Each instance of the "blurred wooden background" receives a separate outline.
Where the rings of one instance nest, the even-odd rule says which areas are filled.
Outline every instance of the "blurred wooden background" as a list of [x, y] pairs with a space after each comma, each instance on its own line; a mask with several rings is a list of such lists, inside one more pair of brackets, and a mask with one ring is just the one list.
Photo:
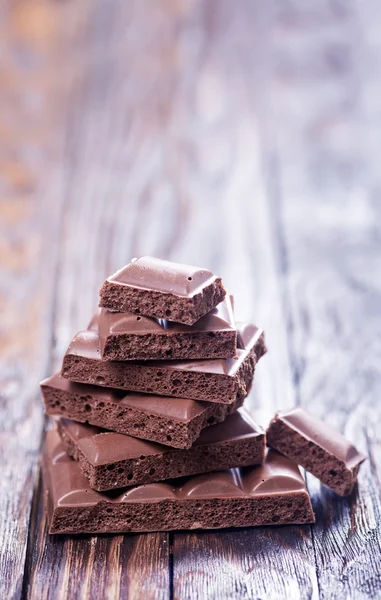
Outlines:
[[[381, 457], [380, 410], [381, 378], [381, 170], [381, 13], [379, 1], [335, 0], [206, 0], [2, 0], [0, 9], [0, 598], [63, 599], [219, 599], [352, 598], [359, 600], [381, 597], [380, 502]], [[260, 366], [252, 406], [268, 416], [278, 407], [301, 403], [339, 427], [370, 457], [361, 472], [359, 492], [342, 501], [307, 477], [317, 517], [316, 526], [204, 532], [68, 538], [48, 537], [41, 502], [39, 458], [44, 422], [38, 382], [58, 367], [69, 340], [90, 319], [103, 278], [136, 255], [149, 254], [208, 267], [220, 274], [235, 297], [239, 319], [251, 319], [266, 329], [270, 353]]]

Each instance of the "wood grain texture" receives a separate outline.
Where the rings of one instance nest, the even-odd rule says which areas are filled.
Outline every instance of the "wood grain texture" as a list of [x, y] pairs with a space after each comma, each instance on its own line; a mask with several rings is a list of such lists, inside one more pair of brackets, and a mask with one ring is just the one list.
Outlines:
[[273, 214], [277, 216], [281, 258], [287, 292], [285, 296], [297, 401], [344, 431], [369, 458], [361, 470], [358, 491], [349, 498], [342, 501], [308, 477], [308, 484], [314, 496], [317, 521], [313, 534], [320, 598], [377, 598], [381, 592], [381, 536], [380, 519], [379, 438], [375, 429], [381, 415], [377, 399], [381, 392], [380, 359], [381, 320], [379, 308], [381, 299], [380, 258], [381, 205], [375, 194], [380, 178], [374, 163], [379, 161], [372, 152], [375, 129], [379, 128], [380, 116], [369, 112], [370, 77], [366, 65], [374, 64], [378, 48], [373, 46], [372, 34], [380, 25], [380, 14], [375, 14], [376, 4], [371, 2], [366, 16], [356, 3], [324, 2], [311, 14], [302, 1], [285, 7], [279, 2], [265, 33], [278, 61], [268, 67], [267, 79], [272, 101], [271, 107], [264, 110], [270, 151], [279, 185], [272, 197]]
[[[188, 190], [190, 205], [194, 214], [194, 226], [189, 220], [184, 229], [184, 243], [179, 244], [175, 254], [185, 261], [207, 261], [215, 270], [222, 273], [225, 284], [235, 295], [236, 314], [241, 318], [255, 320], [265, 327], [271, 352], [257, 370], [256, 390], [249, 402], [262, 420], [267, 418], [283, 403], [293, 403], [292, 377], [288, 361], [286, 323], [282, 308], [282, 295], [274, 250], [271, 216], [266, 202], [263, 173], [261, 169], [256, 116], [248, 100], [242, 71], [236, 69], [237, 59], [249, 49], [243, 45], [242, 36], [245, 32], [245, 11], [229, 2], [217, 2], [210, 11], [202, 2], [194, 10], [193, 27], [197, 22], [199, 45], [193, 44], [193, 53], [197, 67], [188, 67], [194, 79], [183, 101], [189, 105], [186, 122], [191, 123], [193, 134], [188, 143], [190, 158], [201, 152], [203, 156], [189, 164], [190, 175], [183, 187]], [[239, 598], [254, 597], [283, 598], [287, 597], [304, 598], [317, 597], [317, 583], [314, 556], [310, 528], [253, 529], [246, 531], [181, 534], [175, 533], [173, 541], [173, 598]]]
[[[1, 370], [0, 464], [6, 465], [0, 481], [0, 589], [2, 598], [54, 599], [259, 598], [263, 599], [378, 598], [381, 592], [380, 512], [381, 446], [377, 400], [380, 389], [380, 240], [379, 109], [380, 85], [373, 75], [380, 66], [379, 7], [371, 0], [365, 10], [353, 0], [324, 0], [317, 6], [303, 0], [234, 3], [229, 0], [155, 0], [58, 2], [51, 0], [25, 0], [0, 7], [0, 41], [5, 59], [1, 72], [6, 91], [0, 103], [0, 246]], [[236, 314], [242, 319], [252, 319], [265, 328], [270, 351], [259, 367], [255, 387], [248, 404], [263, 423], [278, 407], [301, 403], [336, 424], [370, 456], [361, 473], [359, 490], [348, 499], [339, 499], [307, 477], [317, 516], [316, 526], [118, 536], [48, 537], [40, 481], [32, 498], [43, 422], [36, 382], [58, 366], [71, 336], [90, 320], [103, 279], [135, 255], [150, 254], [213, 268], [235, 296]]]
[[287, 598], [317, 598], [317, 584], [309, 526], [294, 527], [256, 528], [241, 530], [228, 530], [217, 533], [202, 532], [190, 534], [176, 533], [174, 543], [174, 598], [195, 598], [199, 597], [215, 599], [222, 598], [270, 598], [276, 600]]
[[[70, 171], [56, 310], [56, 358], [61, 357], [74, 330], [86, 324], [93, 309], [100, 284], [106, 275], [135, 255], [148, 253], [210, 266], [223, 274], [230, 288], [236, 290], [237, 308], [245, 318], [252, 315], [255, 292], [246, 288], [256, 271], [259, 290], [266, 279], [263, 306], [278, 350], [273, 354], [272, 363], [279, 359], [287, 373], [288, 366], [280, 299], [270, 246], [265, 250], [271, 231], [266, 211], [258, 158], [259, 151], [252, 119], [242, 99], [243, 89], [227, 98], [224, 105], [214, 107], [215, 99], [224, 95], [233, 64], [225, 70], [222, 57], [227, 51], [226, 46], [218, 47], [220, 73], [215, 73], [212, 56], [204, 63], [202, 46], [208, 41], [208, 18], [201, 6], [168, 4], [171, 17], [136, 3], [134, 11], [122, 4], [114, 5], [107, 18], [115, 36], [107, 43], [107, 30], [95, 28], [99, 13], [93, 9], [72, 52], [81, 55], [86, 67], [73, 89], [72, 112], [68, 123], [69, 135], [67, 159]], [[316, 587], [311, 538], [300, 530], [286, 530], [275, 538], [254, 532], [251, 543], [259, 548], [257, 567], [268, 571], [269, 557], [264, 548], [272, 547], [273, 568], [281, 572], [286, 563], [290, 564], [289, 579], [286, 584], [279, 577], [275, 586], [280, 598], [287, 588]], [[38, 526], [29, 591], [31, 597], [38, 597], [43, 591], [52, 557], [42, 561], [44, 531], [42, 520]], [[176, 560], [194, 536], [174, 536], [174, 596], [179, 597], [184, 592], [183, 562]], [[53, 591], [72, 565], [71, 558], [83, 554], [82, 541], [71, 542], [70, 552], [61, 556], [51, 583]], [[277, 378], [267, 377], [261, 387], [271, 388], [271, 403], [276, 394], [283, 397], [288, 384], [279, 385]], [[205, 582], [216, 578], [212, 569], [204, 571], [205, 580], [195, 578], [192, 584], [195, 597], [205, 592]], [[117, 58], [121, 53], [139, 61], [141, 69], [131, 75]], [[259, 235], [251, 240], [251, 230], [245, 225], [249, 213], [252, 219], [257, 211]], [[246, 122], [226, 122], [229, 110], [243, 110]], [[149, 67], [153, 80], [161, 82], [158, 92], [153, 96], [144, 75]], [[217, 581], [216, 593], [222, 593], [232, 581], [222, 573]], [[254, 248], [252, 255], [262, 260], [258, 271], [245, 254], [248, 246]], [[219, 533], [212, 533], [203, 541], [221, 547]], [[194, 47], [193, 29], [196, 25], [202, 35], [199, 46]], [[198, 557], [187, 552], [187, 569], [192, 570]], [[241, 557], [236, 560], [237, 578], [246, 568]], [[239, 153], [233, 165], [229, 165], [231, 146]], [[232, 554], [231, 535], [223, 545], [227, 554]], [[153, 553], [146, 536], [147, 545], [139, 550], [146, 556]], [[131, 581], [140, 580], [130, 559]], [[76, 570], [87, 572], [89, 565], [76, 561]], [[131, 590], [120, 580], [119, 592], [122, 596]], [[252, 208], [248, 200], [254, 189], [257, 200]], [[107, 578], [100, 577], [100, 588], [107, 591]], [[132, 38], [122, 38], [128, 22]], [[166, 549], [168, 537], [163, 533], [160, 544]], [[93, 89], [107, 95], [101, 103]], [[149, 55], [140, 45], [140, 39], [149, 47]], [[216, 31], [209, 44], [215, 44], [219, 38]], [[69, 588], [63, 587], [63, 597], [70, 597]], [[210, 76], [215, 87], [210, 98]], [[242, 234], [245, 238], [237, 249], [237, 240]], [[118, 593], [118, 575], [112, 593]], [[132, 31], [147, 32], [138, 38]], [[155, 590], [154, 572], [149, 580]], [[217, 7], [226, 10], [229, 5], [221, 3]], [[107, 89], [100, 85], [107, 76]], [[112, 568], [108, 573], [109, 581], [114, 577]], [[104, 55], [97, 48], [108, 48]], [[105, 137], [113, 142], [104, 145]], [[104, 101], [109, 108], [105, 116]], [[86, 229], [86, 246], [82, 241]], [[80, 586], [79, 593], [89, 589]], [[120, 128], [124, 117], [127, 125]]]
[[125, 536], [114, 535], [82, 536], [50, 536], [47, 532], [48, 525], [43, 507], [43, 490], [40, 482], [37, 504], [38, 508], [36, 529], [37, 534], [27, 570], [28, 582], [25, 591], [25, 597], [44, 600], [83, 599], [99, 599], [112, 600], [126, 597], [136, 600], [141, 598], [165, 600], [169, 597], [169, 551], [168, 536], [161, 534], [131, 535]]
[[[135, 77], [129, 74], [124, 58], [124, 53], [134, 61], [138, 55], [142, 69], [147, 58], [145, 44], [152, 45], [152, 52], [157, 55], [157, 72], [166, 66], [166, 53], [159, 35], [147, 30], [147, 37], [137, 36], [144, 14], [134, 23], [140, 10], [140, 3], [110, 3], [106, 12], [103, 2], [88, 1], [81, 6], [79, 17], [76, 4], [67, 5], [65, 19], [71, 23], [69, 43], [64, 56], [66, 64], [76, 64], [75, 78], [71, 81], [68, 98], [71, 108], [66, 120], [67, 142], [63, 159], [66, 175], [64, 227], [61, 241], [54, 320], [55, 344], [52, 363], [58, 368], [64, 351], [73, 334], [87, 324], [98, 302], [98, 291], [105, 277], [115, 268], [113, 253], [115, 246], [121, 248], [123, 263], [133, 254], [131, 229], [138, 220], [139, 194], [135, 191], [134, 174], [142, 180], [141, 185], [148, 185], [150, 175], [145, 158], [145, 143], [149, 144], [150, 126], [147, 131], [147, 142], [134, 132], [133, 141], [129, 140], [130, 128], [138, 125], [131, 111], [136, 111], [135, 103], [141, 103], [149, 120], [154, 114], [157, 105], [147, 89], [147, 97]], [[163, 599], [170, 597], [169, 534], [77, 537], [48, 536], [45, 517], [40, 508], [36, 522], [36, 533], [28, 564], [25, 592], [30, 599], [132, 598]], [[165, 125], [158, 119], [158, 134], [162, 138]], [[129, 27], [133, 28], [131, 37], [122, 38]], [[142, 160], [136, 160], [139, 152], [143, 153]], [[168, 27], [163, 17], [161, 27]], [[113, 37], [109, 37], [109, 30], [115, 31]], [[143, 95], [138, 100], [135, 93]]]
[[1, 95], [0, 106], [0, 336], [0, 460], [1, 466], [0, 491], [0, 597], [17, 598], [21, 595], [33, 490], [40, 444], [43, 416], [36, 383], [47, 373], [52, 333], [53, 302], [59, 248], [57, 244], [63, 200], [62, 173], [58, 165], [64, 142], [63, 130], [57, 117], [59, 80], [55, 72], [59, 22], [59, 11], [51, 12], [47, 4], [39, 1], [33, 10], [27, 2], [11, 3], [1, 3], [0, 14]]

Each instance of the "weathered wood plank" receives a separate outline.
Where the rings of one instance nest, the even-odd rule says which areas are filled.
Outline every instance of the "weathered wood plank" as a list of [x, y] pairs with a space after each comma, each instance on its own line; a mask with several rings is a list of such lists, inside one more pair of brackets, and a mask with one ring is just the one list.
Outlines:
[[[177, 102], [188, 106], [185, 122], [192, 127], [192, 135], [188, 140], [189, 167], [183, 169], [184, 177], [182, 188], [187, 190], [192, 213], [183, 233], [183, 240], [175, 252], [184, 260], [205, 261], [222, 274], [229, 291], [235, 294], [236, 314], [243, 319], [253, 319], [266, 329], [270, 353], [258, 368], [256, 392], [251, 399], [252, 406], [260, 409], [261, 417], [267, 418], [283, 403], [293, 404], [292, 376], [288, 360], [285, 318], [282, 305], [282, 292], [277, 270], [277, 258], [274, 254], [273, 226], [266, 201], [265, 182], [261, 168], [256, 115], [249, 102], [244, 83], [248, 75], [244, 58], [250, 52], [256, 55], [256, 48], [245, 27], [246, 11], [231, 2], [215, 2], [212, 9], [201, 4], [197, 5], [192, 22], [198, 29], [198, 45], [193, 41], [192, 50], [195, 64], [188, 67], [194, 79], [186, 91], [187, 100], [178, 95]], [[249, 597], [278, 598], [308, 598], [318, 596], [315, 563], [310, 528], [285, 528], [203, 533], [175, 533], [173, 544], [173, 568], [174, 598], [245, 598]]]
[[[309, 533], [309, 527], [303, 527], [290, 527], [264, 528], [222, 531], [217, 534], [204, 532], [189, 534], [176, 533], [174, 550], [175, 562], [174, 598], [198, 598], [202, 589], [202, 598], [215, 599], [222, 598], [270, 598], [276, 600], [287, 598], [317, 598], [317, 583], [314, 575], [314, 563], [307, 564], [306, 551], [312, 552], [312, 545]], [[279, 549], [279, 557], [275, 555]], [[194, 557], [191, 562], [190, 555]]]
[[28, 598], [46, 600], [83, 599], [95, 600], [100, 599], [111, 600], [127, 597], [136, 600], [144, 597], [148, 600], [166, 600], [169, 596], [169, 573], [168, 562], [169, 550], [167, 537], [160, 534], [132, 535], [127, 536], [113, 535], [85, 536], [49, 536], [47, 532], [48, 525], [43, 507], [43, 491], [41, 482], [38, 496], [37, 535], [29, 564], [30, 576], [26, 592]]
[[[143, 8], [141, 3], [110, 3], [105, 13], [103, 3], [90, 1], [82, 5], [82, 18], [76, 25], [70, 44], [62, 58], [64, 65], [75, 63], [80, 56], [70, 94], [71, 110], [67, 120], [68, 138], [64, 166], [68, 176], [61, 253], [57, 283], [54, 330], [55, 334], [54, 364], [58, 365], [72, 335], [87, 324], [98, 301], [98, 291], [106, 275], [137, 252], [142, 252], [141, 244], [163, 246], [169, 243], [166, 228], [147, 231], [153, 209], [151, 195], [158, 192], [151, 184], [155, 180], [164, 187], [170, 185], [168, 173], [162, 171], [164, 142], [170, 116], [174, 81], [177, 73], [171, 53], [178, 53], [176, 32], [180, 8], [168, 6], [166, 12], [157, 11], [155, 2], [151, 2]], [[170, 591], [170, 577], [169, 534], [59, 538], [47, 536], [45, 519], [40, 510], [37, 520], [36, 534], [29, 563], [26, 591], [29, 598], [142, 598], [168, 598]], [[146, 79], [147, 71], [155, 82], [162, 76], [162, 91], [151, 92], [152, 81]], [[77, 6], [68, 5], [66, 19], [77, 12]], [[139, 69], [130, 71], [132, 65], [139, 65]], [[166, 225], [172, 226], [169, 218]]]
[[360, 474], [358, 492], [344, 500], [319, 487], [312, 477], [307, 478], [315, 497], [317, 523], [313, 530], [320, 598], [374, 598], [381, 594], [381, 505], [378, 467], [380, 439], [377, 430], [381, 415], [377, 399], [381, 392], [380, 353], [381, 318], [379, 308], [381, 302], [380, 245], [381, 210], [377, 194], [380, 184], [378, 156], [370, 151], [375, 148], [375, 133], [380, 127], [379, 113], [369, 101], [371, 96], [381, 91], [367, 67], [380, 65], [380, 46], [373, 34], [380, 26], [380, 14], [375, 2], [369, 3], [365, 11], [354, 2], [323, 2], [313, 8], [304, 2], [295, 1], [286, 5], [279, 3], [265, 36], [274, 45], [266, 47], [266, 53], [274, 58], [267, 74], [271, 105], [263, 102], [265, 127], [272, 164], [277, 164], [278, 191], [273, 198], [274, 213], [277, 217], [287, 291], [286, 299], [291, 348], [294, 359], [294, 377], [298, 401], [342, 429], [369, 457]]
[[16, 3], [1, 2], [0, 11], [1, 94], [0, 99], [0, 387], [1, 391], [0, 432], [0, 598], [18, 598], [21, 594], [33, 489], [40, 445], [43, 416], [36, 383], [46, 374], [50, 351], [55, 277], [63, 195], [62, 173], [59, 162], [64, 142], [64, 135], [58, 116], [59, 105], [57, 94], [59, 86], [57, 47], [60, 29], [59, 10], [53, 11], [46, 2], [37, 2], [34, 7], [24, 1]]
[[[324, 2], [314, 9], [299, 1], [239, 6], [225, 0], [212, 2], [165, 2], [165, 9], [152, 2], [109, 2], [106, 11], [101, 2], [65, 3], [23, 2], [9, 13], [23, 35], [40, 49], [37, 62], [51, 108], [40, 113], [41, 121], [31, 130], [11, 116], [0, 127], [4, 139], [31, 140], [36, 149], [36, 132], [44, 140], [42, 162], [50, 166], [49, 179], [33, 173], [39, 183], [31, 187], [28, 172], [8, 161], [3, 168], [23, 202], [0, 200], [7, 236], [0, 248], [8, 266], [0, 272], [1, 304], [7, 307], [5, 323], [17, 324], [35, 347], [46, 351], [38, 360], [7, 328], [4, 336], [8, 359], [3, 380], [7, 398], [4, 427], [18, 433], [17, 444], [1, 434], [0, 452], [13, 457], [8, 469], [6, 505], [0, 507], [8, 517], [0, 534], [0, 578], [5, 571], [8, 595], [19, 596], [41, 415], [35, 400], [35, 383], [45, 374], [54, 315], [55, 361], [57, 365], [73, 332], [86, 323], [96, 303], [97, 290], [105, 275], [137, 254], [147, 253], [210, 266], [221, 274], [236, 298], [237, 314], [266, 326], [271, 351], [260, 367], [253, 405], [267, 416], [278, 406], [299, 401], [322, 413], [329, 407], [332, 417], [354, 440], [360, 423], [359, 446], [370, 451], [370, 460], [361, 477], [359, 496], [340, 502], [324, 490], [320, 496], [310, 477], [318, 519], [312, 537], [308, 528], [283, 528], [173, 535], [173, 597], [262, 597], [267, 598], [376, 597], [380, 589], [379, 486], [380, 441], [377, 432], [378, 356], [380, 278], [376, 278], [379, 247], [378, 164], [352, 143], [364, 121], [369, 122], [363, 148], [377, 150], [379, 141], [371, 126], [378, 120], [369, 74], [360, 72], [359, 64], [375, 64], [376, 54], [366, 43], [378, 20], [355, 11], [354, 3]], [[37, 535], [29, 551], [24, 591], [29, 598], [168, 597], [170, 582], [168, 535], [66, 538], [48, 537], [39, 496], [35, 516]], [[52, 302], [64, 173], [66, 206], [54, 312]], [[60, 46], [60, 77], [65, 86], [56, 99], [55, 47], [63, 32], [64, 47]], [[41, 292], [20, 327], [19, 305], [39, 288]], [[66, 153], [62, 156], [62, 125], [67, 127]], [[6, 114], [18, 114], [19, 107], [8, 101]], [[15, 55], [23, 65], [23, 37]], [[266, 190], [261, 164], [271, 176]], [[21, 272], [24, 256], [33, 258]], [[12, 476], [13, 506], [8, 493]], [[36, 190], [45, 191], [38, 204]], [[46, 252], [46, 229], [51, 243]], [[38, 321], [40, 305], [45, 322]], [[24, 71], [19, 93], [23, 98]], [[42, 22], [47, 35], [38, 34]], [[260, 136], [266, 153], [261, 157]], [[355, 92], [364, 83], [364, 95]]]
[[[238, 98], [232, 93], [226, 104], [218, 93], [226, 88], [232, 68], [215, 77], [213, 62], [205, 61], [194, 48], [195, 23], [203, 45], [207, 40], [203, 19], [211, 19], [190, 5], [168, 5], [172, 17], [137, 4], [133, 15], [118, 4], [108, 12], [108, 24], [114, 34], [108, 45], [102, 37], [107, 32], [97, 28], [97, 11], [93, 10], [75, 53], [83, 54], [90, 45], [93, 58], [87, 57], [86, 70], [73, 93], [73, 109], [69, 125], [69, 156], [70, 182], [67, 192], [68, 201], [57, 300], [57, 358], [61, 356], [74, 328], [82, 327], [93, 308], [97, 290], [105, 274], [124, 263], [133, 254], [151, 253], [196, 263], [205, 263], [224, 274], [231, 288], [237, 290], [237, 306], [244, 318], [252, 314], [252, 302], [259, 299], [250, 282], [254, 269], [245, 252], [248, 245], [259, 255], [269, 238], [271, 229], [266, 212], [258, 220], [258, 235], [253, 239], [249, 228], [244, 234], [247, 211], [252, 211], [248, 199], [254, 188], [259, 198], [262, 182], [256, 157], [254, 174], [246, 150], [258, 154], [253, 124], [239, 92]], [[259, 532], [250, 532], [252, 543], [257, 549], [256, 567], [266, 570], [269, 564], [265, 550], [271, 546], [273, 566], [281, 571], [289, 563], [289, 579], [286, 584], [277, 579], [279, 596], [289, 587], [316, 589], [311, 540], [301, 531], [281, 532], [283, 547], [279, 549], [279, 540]], [[276, 352], [287, 373], [284, 328], [273, 326], [282, 322], [279, 294], [270, 247], [262, 258], [264, 298], [273, 297], [272, 308], [265, 302], [263, 311], [272, 322]], [[183, 570], [193, 570], [198, 558], [187, 551], [190, 535], [175, 536], [174, 573], [176, 598], [185, 593]], [[42, 567], [43, 531], [41, 522], [35, 548], [30, 589], [31, 597], [38, 597], [45, 580], [46, 566]], [[213, 533], [209, 535], [205, 549], [212, 543], [223, 546], [227, 556], [242, 542], [242, 532], [226, 538]], [[71, 557], [84, 553], [79, 539], [58, 562], [55, 578], [63, 576]], [[204, 579], [193, 578], [193, 594], [201, 597], [214, 577], [213, 568], [205, 568]], [[276, 379], [267, 377], [261, 387], [271, 390], [272, 403], [276, 394], [291, 393], [290, 383], [278, 386]], [[228, 122], [220, 136], [218, 131], [232, 105], [235, 110], [245, 109], [246, 121]], [[130, 75], [117, 56], [129, 56], [131, 64], [139, 62], [140, 69]], [[238, 156], [233, 169], [229, 165], [229, 144], [238, 145]], [[241, 580], [246, 568], [239, 556], [236, 561], [236, 579]], [[223, 185], [214, 183], [227, 169], [228, 192], [223, 193]], [[221, 574], [216, 589], [222, 593], [231, 580]], [[76, 578], [80, 581], [88, 566], [76, 561]], [[228, 48], [220, 43], [216, 51], [222, 66]], [[160, 82], [160, 87], [151, 94], [151, 80]], [[107, 88], [100, 87], [100, 98], [95, 92], [106, 76]], [[215, 89], [210, 103], [210, 75]], [[234, 205], [238, 191], [243, 191], [239, 205]], [[141, 39], [148, 46], [149, 54], [140, 48]], [[107, 578], [101, 578], [101, 589], [107, 589]], [[152, 79], [147, 82], [144, 74], [148, 68]], [[120, 581], [120, 594], [129, 590]], [[216, 8], [226, 10], [227, 4], [217, 3]], [[177, 560], [185, 549], [187, 560]], [[163, 548], [168, 536], [159, 536]], [[73, 264], [81, 264], [81, 270], [73, 271]], [[127, 20], [131, 36], [125, 36]], [[148, 544], [143, 554], [152, 554]], [[127, 125], [124, 130], [120, 125], [124, 118]], [[87, 225], [86, 244], [82, 240]], [[111, 589], [117, 594], [118, 583]], [[241, 236], [245, 240], [237, 249]], [[243, 284], [248, 281], [249, 294]], [[192, 154], [197, 164], [192, 167]], [[129, 120], [123, 115], [128, 109]], [[263, 196], [256, 206], [264, 203]], [[221, 35], [217, 30], [215, 42]]]

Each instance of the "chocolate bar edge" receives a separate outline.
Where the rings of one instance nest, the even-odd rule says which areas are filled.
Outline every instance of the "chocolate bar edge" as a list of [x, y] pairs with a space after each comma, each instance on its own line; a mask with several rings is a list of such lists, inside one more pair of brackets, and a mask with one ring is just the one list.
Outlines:
[[[104, 398], [99, 402], [90, 397], [86, 390], [75, 392], [50, 387], [45, 381], [40, 385], [44, 401], [46, 414], [53, 416], [57, 415], [57, 401], [61, 409], [64, 408], [64, 416], [75, 421], [88, 423], [120, 433], [160, 443], [171, 447], [189, 449], [199, 436], [204, 428], [224, 420], [227, 416], [243, 405], [244, 395], [238, 394], [235, 402], [231, 404], [205, 403], [205, 410], [185, 421], [180, 421], [170, 417], [154, 415], [155, 423], [155, 429], [147, 434], [146, 425], [150, 426], [149, 414], [132, 407], [122, 407]], [[121, 411], [125, 411], [123, 416], [128, 417], [128, 423], [121, 421]], [[174, 424], [170, 435], [168, 432], [168, 420]], [[74, 384], [80, 386], [86, 384]]]
[[[267, 350], [263, 330], [258, 329], [258, 335], [253, 344], [246, 349], [239, 349], [246, 354], [243, 359], [237, 358], [238, 370], [233, 374], [171, 368], [167, 365], [138, 364], [114, 361], [105, 361], [80, 355], [70, 351], [70, 345], [63, 360], [61, 372], [62, 377], [75, 382], [140, 392], [187, 398], [203, 401], [229, 404], [234, 402], [237, 393], [240, 389], [247, 392], [252, 382], [257, 362], [263, 357]], [[145, 383], [140, 384], [135, 382], [141, 377]], [[160, 381], [156, 378], [160, 371]]]
[[[102, 359], [106, 361], [168, 360], [198, 360], [228, 358], [236, 357], [237, 341], [237, 335], [235, 330], [217, 331], [212, 339], [208, 332], [182, 333], [160, 333], [145, 335], [136, 334], [116, 335], [110, 334], [102, 349]], [[150, 339], [155, 339], [157, 351], [153, 351], [151, 342], [147, 351], [147, 346], [142, 347], [141, 338]]]
[[[49, 534], [108, 533], [163, 531], [185, 529], [218, 529], [228, 527], [242, 527], [266, 525], [299, 524], [315, 523], [315, 519], [307, 489], [289, 490], [278, 493], [270, 492], [248, 497], [233, 496], [219, 498], [217, 494], [211, 498], [201, 496], [194, 499], [160, 499], [147, 497], [146, 501], [120, 502], [116, 503], [108, 501], [106, 495], [104, 501], [93, 502], [90, 498], [88, 503], [75, 507], [75, 495], [72, 499], [74, 503], [72, 507], [61, 504], [60, 498], [56, 506], [52, 495], [53, 483], [51, 476], [53, 461], [53, 457], [48, 456], [45, 443], [45, 451], [42, 469], [45, 488], [45, 507], [48, 514]], [[130, 525], [135, 519], [142, 522], [141, 526]], [[273, 515], [267, 519], [261, 518], [266, 511]], [[222, 511], [222, 518], [216, 523], [216, 514]], [[49, 431], [46, 437], [58, 435], [55, 431]], [[65, 499], [70, 503], [70, 498], [66, 494]], [[224, 515], [229, 520], [224, 523]], [[156, 524], [161, 519], [162, 525]], [[300, 514], [304, 514], [303, 520]]]
[[[90, 487], [98, 491], [102, 491], [151, 483], [164, 480], [238, 467], [262, 464], [265, 456], [266, 442], [265, 432], [259, 431], [247, 438], [228, 440], [194, 446], [187, 450], [167, 448], [165, 453], [144, 457], [144, 465], [135, 457], [99, 465], [92, 464], [81, 450], [78, 444], [58, 419], [56, 423], [59, 435], [69, 455], [78, 462], [83, 474], [90, 481]], [[103, 483], [108, 470], [114, 485], [107, 485]], [[157, 473], [162, 466], [160, 479], [157, 478]], [[208, 449], [208, 453], [205, 457], [205, 449]], [[142, 472], [139, 477], [139, 466]], [[182, 467], [181, 472], [178, 471], [180, 465]]]
[[359, 453], [358, 462], [349, 467], [345, 462], [319, 445], [308, 437], [297, 431], [276, 415], [270, 424], [266, 432], [267, 444], [312, 474], [328, 487], [340, 496], [347, 496], [352, 492], [357, 480], [359, 468], [365, 457]]
[[199, 292], [190, 297], [139, 288], [106, 280], [101, 288], [99, 306], [114, 312], [130, 312], [147, 316], [171, 321], [188, 325], [192, 325], [209, 312], [225, 298], [226, 294], [221, 278], [217, 277]]

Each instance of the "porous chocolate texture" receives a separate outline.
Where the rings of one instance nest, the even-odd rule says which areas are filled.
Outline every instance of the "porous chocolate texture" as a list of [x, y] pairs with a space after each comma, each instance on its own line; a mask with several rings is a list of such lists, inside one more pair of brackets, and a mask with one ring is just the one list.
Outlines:
[[263, 331], [253, 325], [237, 323], [237, 340], [238, 346], [236, 358], [189, 361], [156, 361], [142, 362], [102, 361], [100, 353], [100, 342], [98, 332], [98, 321], [96, 317], [90, 324], [90, 330], [81, 332], [74, 337], [64, 357], [62, 368], [62, 376], [76, 382], [141, 392], [221, 403], [232, 403], [236, 400], [237, 394], [246, 395], [252, 383], [256, 364], [266, 351]]
[[329, 425], [299, 407], [279, 412], [271, 422], [267, 432], [267, 438], [268, 444], [314, 475], [323, 483], [341, 496], [350, 494], [355, 484], [359, 468], [365, 457], [340, 433], [333, 429]]
[[268, 452], [263, 466], [249, 467], [188, 477], [164, 483], [154, 483], [125, 489], [116, 495], [115, 491], [101, 493], [91, 489], [78, 464], [68, 456], [57, 432], [51, 431], [47, 433], [43, 469], [50, 533], [110, 533], [164, 531], [186, 529], [217, 529], [227, 527], [243, 527], [259, 525], [292, 524], [313, 523], [314, 517], [309, 497], [303, 478], [295, 464], [273, 451]]
[[102, 308], [98, 318], [101, 353], [103, 360], [119, 360], [192, 359], [225, 358], [236, 356], [237, 338], [235, 322], [230, 300], [228, 296], [224, 301], [191, 326], [142, 316], [137, 316], [132, 313], [114, 313]]
[[99, 306], [118, 312], [129, 312], [183, 324], [192, 325], [216, 306], [225, 298], [226, 292], [222, 284], [221, 278], [215, 276], [208, 270], [146, 256], [133, 260], [105, 281], [100, 291], [100, 299]]
[[165, 446], [109, 431], [63, 418], [56, 419], [57, 428], [68, 454], [78, 461], [82, 472], [88, 480], [91, 488], [100, 491], [159, 481], [177, 477], [237, 467], [259, 464], [263, 463], [266, 443], [264, 431], [258, 426], [244, 409], [240, 409], [223, 422], [203, 430], [200, 436], [189, 450], [172, 449]]
[[204, 428], [222, 421], [240, 407], [245, 398], [238, 394], [236, 401], [231, 405], [201, 402], [193, 400], [142, 394], [122, 391], [76, 383], [70, 381], [57, 374], [41, 383], [41, 388], [45, 406], [45, 412], [50, 415], [63, 415], [76, 421], [88, 423], [114, 431], [177, 448], [190, 448]]

